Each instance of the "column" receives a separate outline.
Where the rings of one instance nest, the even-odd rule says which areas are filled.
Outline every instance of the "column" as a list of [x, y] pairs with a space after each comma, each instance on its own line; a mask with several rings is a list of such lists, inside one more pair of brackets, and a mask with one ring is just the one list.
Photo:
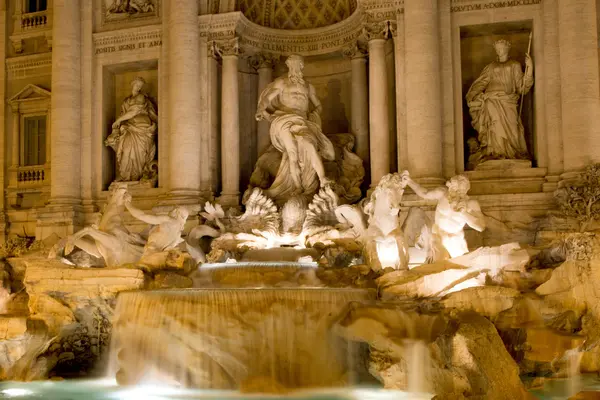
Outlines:
[[351, 114], [350, 129], [355, 138], [355, 152], [363, 161], [366, 168], [368, 168], [370, 158], [369, 155], [369, 96], [367, 66], [367, 52], [365, 48], [357, 42], [344, 50], [344, 56], [351, 58]]
[[221, 154], [220, 149], [220, 121], [219, 117], [220, 105], [219, 101], [220, 97], [218, 76], [219, 70], [219, 57], [215, 41], [210, 41], [208, 48], [209, 92], [209, 121], [210, 138], [209, 149], [210, 171], [210, 187], [213, 195], [217, 194], [219, 189], [220, 177]]
[[69, 0], [55, 0], [54, 5], [52, 67], [51, 125], [54, 132], [51, 145], [51, 184], [50, 205], [76, 205], [80, 203], [81, 193], [80, 173], [81, 169], [81, 145], [80, 141], [81, 123], [81, 59], [80, 54], [82, 42], [81, 37], [81, 21], [80, 2]]
[[231, 207], [239, 207], [240, 164], [239, 117], [238, 61], [239, 52], [238, 39], [234, 38], [219, 43], [219, 49], [222, 59], [221, 116], [221, 154], [222, 188], [219, 202], [224, 206]]
[[168, 9], [167, 24], [169, 31], [168, 55], [169, 69], [169, 171], [168, 175], [169, 181], [170, 197], [175, 204], [193, 204], [198, 203], [200, 194], [201, 174], [200, 158], [201, 146], [201, 101], [200, 80], [198, 8], [198, 2], [194, 0], [170, 0]]
[[20, 117], [18, 108], [18, 104], [14, 105], [11, 105], [12, 111], [12, 127], [11, 138], [12, 142], [11, 151], [11, 159], [10, 163], [11, 167], [16, 168], [20, 165], [19, 154], [20, 156]]
[[422, 183], [436, 185], [442, 181], [442, 129], [440, 61], [438, 11], [437, 0], [417, 0], [405, 2], [404, 24], [406, 95], [407, 135], [408, 164], [411, 175]]
[[378, 23], [365, 26], [365, 34], [368, 40], [369, 64], [369, 122], [370, 138], [369, 142], [370, 148], [371, 187], [376, 186], [381, 178], [390, 172], [390, 154], [388, 96], [385, 45], [389, 33], [387, 23]]
[[[263, 90], [273, 81], [273, 68], [279, 57], [266, 53], [261, 53], [250, 59], [251, 66], [256, 69], [258, 73], [258, 88], [257, 105]], [[270, 125], [268, 121], [257, 121], [257, 158], [265, 152], [271, 143], [269, 129]]]
[[545, 79], [544, 83], [545, 121], [545, 130], [547, 147], [548, 173], [547, 179], [548, 183], [544, 185], [544, 191], [553, 191], [557, 188], [557, 184], [560, 175], [563, 171], [563, 147], [561, 131], [561, 94], [559, 41], [558, 22], [558, 0], [546, 0], [542, 3], [543, 8], [544, 60], [533, 60], [538, 65], [543, 63]]
[[597, 16], [596, 1], [592, 0], [557, 0], [560, 65], [562, 130], [563, 140], [564, 172], [573, 172], [581, 169], [587, 164], [600, 161], [600, 125], [598, 121], [600, 113], [600, 95], [599, 82]]

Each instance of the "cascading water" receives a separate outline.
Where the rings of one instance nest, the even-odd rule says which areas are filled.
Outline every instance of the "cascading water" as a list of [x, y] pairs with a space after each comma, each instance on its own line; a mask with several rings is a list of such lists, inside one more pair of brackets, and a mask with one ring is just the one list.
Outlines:
[[237, 389], [268, 392], [291, 388], [342, 386], [350, 383], [356, 359], [361, 356], [358, 345], [347, 342], [329, 331], [330, 326], [349, 302], [373, 300], [375, 292], [362, 289], [266, 288], [262, 289], [197, 289], [133, 292], [121, 293], [116, 307], [111, 346], [111, 368], [120, 383], [138, 383], [150, 378], [153, 382], [174, 383], [188, 387], [220, 389]]

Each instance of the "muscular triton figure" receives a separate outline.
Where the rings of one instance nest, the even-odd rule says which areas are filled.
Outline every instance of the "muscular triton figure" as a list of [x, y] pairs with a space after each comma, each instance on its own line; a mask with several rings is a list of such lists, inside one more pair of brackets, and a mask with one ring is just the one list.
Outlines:
[[273, 146], [282, 153], [282, 160], [274, 182], [267, 192], [270, 198], [287, 198], [301, 194], [311, 194], [317, 191], [320, 187], [331, 183], [325, 175], [323, 160], [333, 160], [335, 156], [333, 144], [322, 132], [320, 114], [322, 107], [313, 86], [305, 81], [303, 77], [304, 62], [302, 56], [292, 55], [286, 61], [289, 71], [287, 77], [278, 78], [268, 86], [261, 94], [256, 114], [256, 120], [266, 120], [270, 122], [270, 136]]
[[454, 176], [446, 183], [446, 187], [440, 187], [428, 190], [416, 183], [407, 174], [402, 177], [408, 186], [412, 188], [417, 195], [425, 199], [438, 201], [435, 212], [435, 219], [432, 229], [428, 260], [430, 262], [457, 257], [469, 253], [463, 230], [466, 224], [480, 232], [485, 229], [485, 219], [478, 202], [467, 195], [470, 185], [468, 178], [462, 175]]

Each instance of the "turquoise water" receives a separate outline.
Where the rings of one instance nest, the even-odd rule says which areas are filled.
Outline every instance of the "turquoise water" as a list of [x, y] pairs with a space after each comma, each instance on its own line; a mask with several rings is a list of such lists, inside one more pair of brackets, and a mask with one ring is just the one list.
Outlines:
[[262, 399], [275, 400], [402, 400], [430, 399], [432, 396], [405, 393], [400, 391], [386, 390], [373, 388], [337, 389], [318, 391], [304, 392], [286, 396], [274, 395], [245, 395], [234, 392], [209, 390], [211, 391], [177, 389], [165, 387], [145, 386], [128, 388], [117, 386], [114, 381], [104, 380], [85, 381], [70, 380], [68, 381], [45, 381], [24, 383], [12, 382], [6, 382], [0, 383], [0, 399], [31, 400], [35, 399], [52, 400], [193, 400], [219, 400], [223, 399], [242, 400], [258, 400]]

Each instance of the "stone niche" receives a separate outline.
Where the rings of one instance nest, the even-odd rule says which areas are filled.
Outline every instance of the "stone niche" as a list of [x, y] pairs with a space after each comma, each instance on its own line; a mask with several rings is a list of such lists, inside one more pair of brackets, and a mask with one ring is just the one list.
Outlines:
[[[531, 20], [524, 21], [512, 21], [499, 23], [463, 26], [460, 27], [460, 44], [462, 105], [464, 160], [465, 169], [468, 169], [469, 149], [467, 142], [469, 138], [477, 138], [478, 134], [471, 124], [471, 118], [465, 97], [471, 86], [488, 64], [496, 60], [497, 56], [493, 45], [497, 40], [504, 39], [511, 42], [511, 47], [508, 58], [518, 61], [524, 72], [525, 66], [525, 55], [528, 49], [529, 37], [533, 24]], [[524, 128], [527, 148], [532, 161], [532, 167], [536, 167], [535, 140], [536, 127], [534, 123], [535, 113], [536, 68], [542, 60], [536, 60], [534, 54], [534, 45], [532, 40], [530, 54], [533, 58], [534, 68], [534, 84], [528, 94], [524, 96], [521, 117]]]
[[[124, 99], [131, 95], [131, 82], [137, 77], [143, 78], [146, 82], [141, 92], [148, 94], [153, 101], [158, 112], [160, 113], [158, 85], [158, 60], [147, 61], [106, 66], [103, 72], [103, 97], [104, 103], [102, 106], [102, 124], [100, 133], [102, 138], [101, 146], [102, 150], [102, 190], [107, 190], [110, 185], [115, 179], [116, 175], [115, 152], [110, 148], [104, 145], [104, 141], [112, 131], [112, 125], [121, 113], [121, 107]], [[157, 132], [157, 152], [155, 160], [158, 160], [158, 135], [160, 135], [160, 123]]]

